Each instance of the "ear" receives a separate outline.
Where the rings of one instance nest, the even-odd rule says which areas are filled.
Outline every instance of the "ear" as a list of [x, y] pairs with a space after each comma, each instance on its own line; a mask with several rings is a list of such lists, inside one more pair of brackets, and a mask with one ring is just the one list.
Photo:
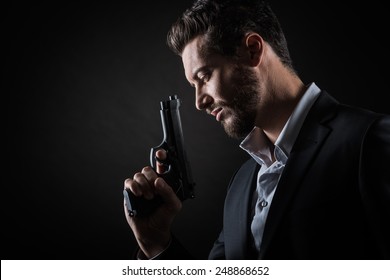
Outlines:
[[255, 33], [249, 33], [244, 38], [245, 42], [244, 42], [248, 55], [249, 53], [250, 62], [251, 66], [258, 66], [261, 62], [263, 56], [264, 48], [264, 41], [262, 37], [259, 34]]

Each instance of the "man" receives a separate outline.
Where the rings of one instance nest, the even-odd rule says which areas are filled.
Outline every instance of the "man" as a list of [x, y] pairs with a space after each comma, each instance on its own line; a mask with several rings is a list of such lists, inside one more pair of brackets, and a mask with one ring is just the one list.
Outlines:
[[[187, 80], [195, 89], [196, 107], [215, 117], [230, 137], [244, 138], [240, 146], [252, 156], [233, 176], [225, 200], [223, 228], [209, 255], [209, 259], [379, 259], [390, 258], [389, 226], [390, 222], [390, 117], [341, 104], [314, 83], [305, 84], [298, 76], [292, 65], [285, 37], [276, 17], [267, 3], [256, 0], [201, 0], [195, 2], [172, 27], [168, 34], [168, 44], [175, 53], [181, 56]], [[125, 181], [125, 187], [136, 195], [151, 199], [156, 195], [161, 196], [164, 202], [152, 215], [143, 218], [126, 216], [139, 245], [138, 258], [182, 259], [191, 257], [170, 233], [171, 224], [182, 205], [169, 186], [148, 166], [141, 171]], [[165, 151], [159, 151], [156, 157], [165, 158]], [[156, 172], [162, 172], [161, 165]]]

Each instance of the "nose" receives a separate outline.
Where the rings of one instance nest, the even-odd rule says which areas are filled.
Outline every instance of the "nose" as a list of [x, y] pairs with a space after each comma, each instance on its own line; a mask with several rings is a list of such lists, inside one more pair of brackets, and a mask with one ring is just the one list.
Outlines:
[[198, 110], [204, 110], [208, 108], [212, 103], [213, 102], [213, 98], [208, 94], [206, 93], [202, 93], [198, 87], [196, 90], [196, 96], [195, 105]]

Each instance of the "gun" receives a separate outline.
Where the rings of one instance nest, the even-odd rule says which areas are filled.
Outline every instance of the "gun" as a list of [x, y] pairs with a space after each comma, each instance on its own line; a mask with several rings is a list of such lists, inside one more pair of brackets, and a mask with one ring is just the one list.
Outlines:
[[[186, 151], [184, 147], [184, 141], [179, 108], [181, 104], [177, 95], [171, 95], [168, 100], [160, 101], [160, 113], [163, 131], [163, 140], [160, 145], [152, 148], [150, 152], [150, 163], [152, 168], [156, 171], [156, 161], [161, 162], [166, 168], [166, 172], [157, 175], [163, 178], [173, 189], [180, 200], [183, 201], [189, 198], [195, 198], [194, 191], [195, 184], [192, 177], [191, 167], [187, 158]], [[150, 200], [140, 197], [135, 196], [131, 191], [125, 190], [123, 192], [126, 207], [130, 216], [145, 216], [149, 215], [159, 207], [163, 202], [161, 196], [156, 196]], [[167, 154], [167, 158], [163, 161], [156, 158], [156, 151], [163, 148]]]

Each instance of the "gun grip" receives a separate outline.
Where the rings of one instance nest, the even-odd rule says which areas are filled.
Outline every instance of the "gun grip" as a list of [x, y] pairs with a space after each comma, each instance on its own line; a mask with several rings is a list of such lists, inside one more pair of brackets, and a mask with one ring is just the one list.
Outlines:
[[125, 189], [123, 192], [124, 197], [125, 201], [125, 205], [130, 216], [133, 217], [139, 216], [139, 217], [143, 216], [147, 216], [149, 215], [157, 209], [163, 202], [162, 198], [160, 196], [156, 196], [152, 199], [150, 200], [146, 199], [143, 197], [138, 197], [134, 195], [131, 191]]

